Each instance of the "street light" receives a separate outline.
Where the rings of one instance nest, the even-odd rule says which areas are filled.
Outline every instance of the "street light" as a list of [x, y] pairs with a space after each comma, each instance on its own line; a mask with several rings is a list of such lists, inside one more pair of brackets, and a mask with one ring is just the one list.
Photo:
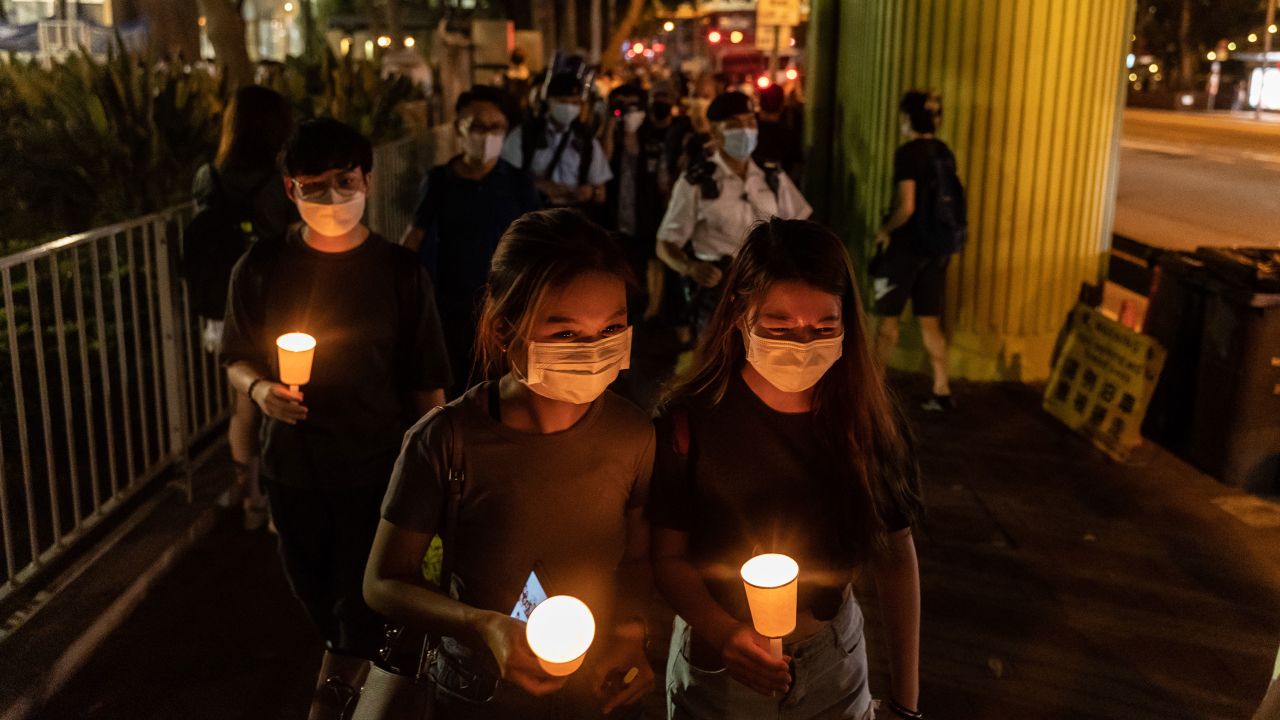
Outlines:
[[286, 2], [284, 5], [284, 13], [292, 13], [294, 9], [294, 4], [291, 2]]
[[392, 42], [390, 36], [384, 35], [377, 38], [377, 45], [382, 48], [386, 48], [390, 46]]
[[1214, 51], [1209, 51], [1206, 56], [1209, 61], [1215, 61], [1217, 58], [1217, 53]]
[[1255, 33], [1250, 33], [1248, 36], [1248, 41], [1251, 43], [1257, 42], [1259, 36]]
[[662, 25], [664, 32], [672, 32], [675, 28], [675, 23], [671, 21], [667, 21]]
[[1157, 63], [1153, 63], [1148, 66], [1149, 73], [1155, 74], [1159, 72], [1159, 67]]
[[1227, 47], [1229, 51], [1233, 51], [1232, 52], [1236, 51], [1238, 47], [1237, 43], [1233, 42], [1229, 42]]
[[407, 37], [403, 40], [405, 48], [412, 48], [415, 46], [416, 42], [415, 38], [411, 37]]
[[718, 30], [713, 30], [709, 32], [707, 38], [709, 42], [713, 44], [717, 44], [721, 42], [722, 38], [722, 34]]
[[730, 42], [733, 44], [737, 44], [741, 43], [744, 37], [743, 32], [735, 30], [730, 33]]

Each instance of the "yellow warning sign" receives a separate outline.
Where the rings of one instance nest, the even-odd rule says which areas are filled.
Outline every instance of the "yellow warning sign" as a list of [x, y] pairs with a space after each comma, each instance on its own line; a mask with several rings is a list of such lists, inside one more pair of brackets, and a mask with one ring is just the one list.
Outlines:
[[1141, 442], [1141, 424], [1164, 362], [1165, 351], [1154, 339], [1140, 334], [1104, 316], [1096, 309], [1082, 305], [1072, 310], [1066, 340], [1054, 366], [1043, 400], [1044, 409], [1072, 429], [1090, 439], [1100, 449], [1116, 460], [1123, 461]]

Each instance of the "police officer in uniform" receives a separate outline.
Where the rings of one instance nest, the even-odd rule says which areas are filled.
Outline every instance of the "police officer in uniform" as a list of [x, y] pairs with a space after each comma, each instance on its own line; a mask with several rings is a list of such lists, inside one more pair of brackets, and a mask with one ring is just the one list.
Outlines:
[[546, 101], [537, 115], [508, 135], [502, 151], [502, 158], [513, 165], [533, 174], [538, 189], [546, 206], [575, 206], [583, 208], [590, 215], [598, 215], [598, 206], [605, 201], [605, 186], [613, 177], [607, 157], [590, 127], [581, 120], [583, 101], [583, 84], [574, 73], [563, 72], [552, 75], [547, 86]]
[[706, 158], [694, 160], [673, 186], [670, 203], [657, 234], [657, 256], [686, 280], [690, 319], [695, 334], [704, 327], [719, 299], [724, 273], [744, 241], [748, 230], [756, 223], [775, 216], [786, 219], [807, 219], [813, 210], [787, 175], [775, 165], [758, 166], [751, 158], [758, 139], [758, 123], [749, 98], [739, 91], [718, 94], [706, 111], [711, 133]]

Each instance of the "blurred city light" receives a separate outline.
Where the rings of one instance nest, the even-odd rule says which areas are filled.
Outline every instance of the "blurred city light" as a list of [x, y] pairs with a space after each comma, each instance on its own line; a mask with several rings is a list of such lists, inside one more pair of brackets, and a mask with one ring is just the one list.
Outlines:
[[707, 38], [710, 43], [715, 44], [720, 43], [722, 39], [722, 36], [720, 32], [716, 30], [712, 30], [708, 35]]
[[404, 46], [407, 48], [412, 48], [415, 46], [416, 42], [415, 38], [411, 37], [406, 37], [404, 40]]
[[392, 41], [390, 37], [386, 35], [384, 35], [377, 38], [377, 42], [378, 46], [382, 48], [386, 48], [390, 46]]
[[663, 25], [663, 30], [666, 32], [672, 32], [675, 28], [674, 22], [670, 21], [666, 21]]
[[735, 30], [730, 33], [730, 42], [733, 44], [737, 44], [741, 43], [744, 38], [744, 35], [741, 31]]
[[786, 71], [785, 76], [786, 78], [791, 81], [798, 79], [798, 71], [794, 68], [790, 68]]

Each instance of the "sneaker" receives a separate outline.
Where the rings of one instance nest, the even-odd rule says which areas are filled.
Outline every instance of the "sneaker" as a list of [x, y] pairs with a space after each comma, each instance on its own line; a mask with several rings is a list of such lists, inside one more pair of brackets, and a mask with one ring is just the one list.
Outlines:
[[951, 395], [939, 395], [933, 394], [930, 399], [921, 405], [922, 409], [929, 412], [947, 412], [955, 409], [955, 404]]

